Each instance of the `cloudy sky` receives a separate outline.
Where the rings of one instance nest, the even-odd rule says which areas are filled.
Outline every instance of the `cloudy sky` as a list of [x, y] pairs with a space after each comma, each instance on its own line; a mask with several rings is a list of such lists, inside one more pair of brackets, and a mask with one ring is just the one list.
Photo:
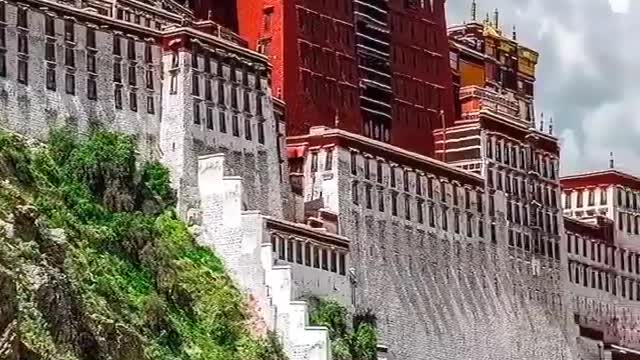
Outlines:
[[[615, 152], [616, 167], [640, 176], [640, 0], [477, 0], [479, 17], [483, 20], [486, 12], [492, 13], [496, 7], [500, 9], [500, 20], [503, 30], [511, 33], [512, 26], [516, 24], [519, 41], [541, 53], [536, 86], [536, 113], [545, 113], [545, 119], [553, 115], [556, 132], [562, 143], [562, 174], [568, 174], [578, 171], [600, 169], [608, 167], [609, 152]], [[448, 24], [455, 24], [469, 19], [471, 0], [447, 0]]]

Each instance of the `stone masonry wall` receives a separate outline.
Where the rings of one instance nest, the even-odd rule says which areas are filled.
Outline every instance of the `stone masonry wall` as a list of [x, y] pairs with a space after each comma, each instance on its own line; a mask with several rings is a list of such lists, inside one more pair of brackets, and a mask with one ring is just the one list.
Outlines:
[[[93, 24], [74, 23], [75, 41], [64, 42], [64, 21], [60, 14], [47, 13], [55, 19], [55, 37], [49, 37], [55, 44], [55, 61], [47, 63], [45, 59], [45, 11], [27, 7], [28, 29], [17, 29], [17, 6], [13, 3], [4, 3], [6, 13], [5, 40], [6, 77], [0, 76], [0, 127], [30, 136], [45, 139], [51, 129], [65, 126], [85, 134], [94, 126], [136, 135], [142, 157], [157, 157], [157, 143], [160, 121], [160, 48], [152, 44], [153, 63], [148, 65], [143, 61], [145, 41], [135, 38], [137, 87], [129, 87], [127, 80], [127, 67], [123, 66], [123, 109], [116, 109], [114, 102], [113, 63], [113, 32]], [[96, 35], [96, 64], [97, 100], [88, 99], [87, 43], [86, 38], [87, 26], [94, 28]], [[28, 61], [28, 85], [22, 84], [17, 81], [19, 58]], [[47, 66], [55, 66], [56, 78], [56, 90], [46, 89], [45, 70]], [[28, 55], [17, 55], [18, 32], [28, 34]], [[75, 94], [68, 94], [65, 90], [65, 78], [67, 73], [75, 75]], [[145, 89], [145, 69], [152, 69], [155, 89]], [[67, 47], [73, 49], [75, 67], [65, 67], [65, 52]], [[129, 104], [129, 90], [137, 94], [138, 111], [131, 111]], [[126, 59], [127, 37], [122, 36], [123, 65], [133, 62]], [[154, 114], [147, 113], [147, 96], [152, 96], [155, 105]]]
[[[378, 328], [381, 342], [389, 347], [389, 360], [448, 359], [576, 359], [573, 335], [568, 332], [567, 297], [563, 289], [562, 269], [559, 263], [545, 259], [521, 260], [507, 250], [503, 198], [496, 196], [496, 243], [491, 242], [489, 224], [485, 223], [484, 238], [480, 238], [476, 227], [472, 237], [465, 236], [465, 221], [461, 219], [462, 234], [455, 234], [452, 230], [453, 212], [449, 212], [449, 231], [441, 231], [442, 214], [436, 210], [436, 227], [432, 228], [403, 219], [404, 201], [398, 200], [398, 216], [389, 216], [390, 198], [386, 190], [386, 213], [378, 214], [375, 201], [371, 211], [363, 206], [363, 190], [359, 187], [360, 205], [353, 204], [350, 152], [346, 149], [340, 149], [337, 170], [341, 234], [350, 238], [352, 242], [351, 260], [358, 280], [356, 307], [371, 308], [378, 318]], [[386, 169], [384, 183], [388, 184], [388, 174]], [[357, 174], [363, 174], [359, 166]]]

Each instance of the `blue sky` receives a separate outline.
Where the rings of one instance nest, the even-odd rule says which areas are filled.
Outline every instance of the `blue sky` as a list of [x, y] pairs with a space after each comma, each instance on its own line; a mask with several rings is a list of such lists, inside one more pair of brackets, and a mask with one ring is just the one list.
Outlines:
[[[617, 168], [640, 175], [640, 1], [624, 0], [477, 0], [479, 17], [483, 19], [487, 12], [492, 14], [495, 8], [499, 8], [502, 28], [510, 34], [513, 24], [517, 29], [519, 40], [528, 47], [538, 50], [541, 54], [536, 85], [536, 111], [538, 115], [543, 112], [546, 119], [553, 115], [556, 132], [562, 143], [562, 164], [561, 173], [566, 174], [587, 170], [601, 169], [608, 166], [609, 152], [614, 151]], [[470, 19], [471, 0], [447, 0], [447, 20], [450, 25]]]

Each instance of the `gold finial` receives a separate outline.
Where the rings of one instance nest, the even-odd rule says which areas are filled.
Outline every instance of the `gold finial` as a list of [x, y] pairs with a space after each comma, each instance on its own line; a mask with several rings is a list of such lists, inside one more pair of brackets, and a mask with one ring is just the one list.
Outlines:
[[499, 10], [496, 8], [494, 12], [494, 25], [496, 29], [499, 29]]
[[512, 39], [515, 41], [517, 41], [517, 37], [516, 26], [514, 25], [512, 29]]
[[549, 129], [549, 135], [553, 135], [553, 117], [550, 118]]
[[544, 126], [544, 114], [542, 111], [541, 116], [539, 131], [542, 132], [543, 132]]
[[484, 23], [485, 21], [485, 25], [491, 25], [489, 13], [487, 11], [486, 15]]
[[476, 0], [472, 0], [471, 11], [471, 18], [474, 23], [477, 19], [477, 5]]

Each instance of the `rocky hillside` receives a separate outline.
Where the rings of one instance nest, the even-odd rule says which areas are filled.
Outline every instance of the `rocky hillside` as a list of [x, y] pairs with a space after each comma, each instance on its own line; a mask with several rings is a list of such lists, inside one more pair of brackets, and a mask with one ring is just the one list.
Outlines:
[[167, 170], [155, 162], [137, 167], [134, 141], [128, 137], [117, 133], [97, 132], [82, 140], [64, 132], [57, 132], [46, 145], [31, 144], [10, 134], [0, 133], [0, 360], [35, 359], [173, 359], [274, 360], [285, 359], [274, 336], [252, 334], [245, 298], [226, 274], [220, 261], [210, 250], [197, 246], [188, 228], [172, 211], [173, 197]]

